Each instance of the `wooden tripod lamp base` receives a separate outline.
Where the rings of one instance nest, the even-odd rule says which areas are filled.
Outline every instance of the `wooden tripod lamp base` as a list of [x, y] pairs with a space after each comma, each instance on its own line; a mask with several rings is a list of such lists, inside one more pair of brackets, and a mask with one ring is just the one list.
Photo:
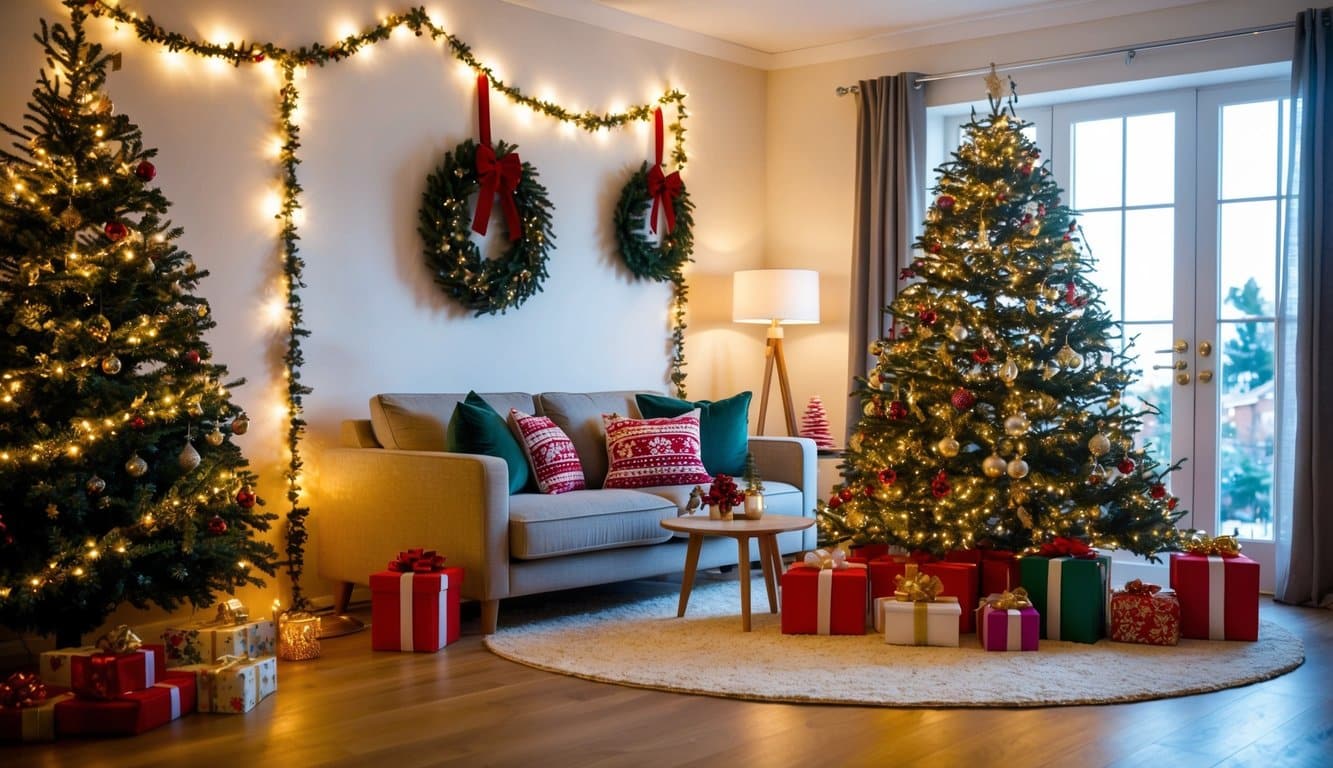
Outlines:
[[764, 376], [756, 434], [763, 436], [773, 374], [776, 365], [788, 436], [798, 436], [794, 406], [783, 349], [783, 325], [819, 323], [819, 294], [818, 273], [812, 270], [794, 269], [739, 270], [733, 277], [733, 322], [768, 325]]

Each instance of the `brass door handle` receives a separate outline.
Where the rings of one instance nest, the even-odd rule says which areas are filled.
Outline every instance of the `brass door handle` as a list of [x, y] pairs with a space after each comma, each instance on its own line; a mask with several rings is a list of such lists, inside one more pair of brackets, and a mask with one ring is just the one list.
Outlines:
[[1210, 341], [1203, 341], [1198, 343], [1197, 348], [1199, 356], [1204, 357], [1208, 357], [1212, 352], [1213, 347]]
[[1198, 381], [1204, 383], [1209, 383], [1213, 378], [1213, 371], [1209, 370], [1202, 370], [1197, 374]]
[[1180, 370], [1182, 371], [1187, 369], [1188, 365], [1187, 361], [1181, 360], [1169, 365], [1156, 365], [1152, 366], [1152, 370]]
[[[1155, 353], [1160, 354], [1169, 354], [1173, 353], [1178, 354], [1183, 354], [1187, 352], [1189, 348], [1189, 344], [1187, 340], [1183, 339], [1176, 340], [1171, 349], [1160, 350], [1156, 350]], [[1201, 352], [1201, 354], [1206, 354], [1208, 353]], [[1211, 346], [1209, 348], [1211, 351]]]

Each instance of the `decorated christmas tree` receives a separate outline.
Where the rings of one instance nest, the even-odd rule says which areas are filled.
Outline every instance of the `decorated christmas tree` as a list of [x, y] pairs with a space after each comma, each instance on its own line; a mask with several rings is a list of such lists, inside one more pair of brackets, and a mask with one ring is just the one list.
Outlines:
[[939, 181], [917, 249], [922, 254], [899, 276], [906, 284], [889, 308], [894, 322], [889, 338], [871, 344], [877, 363], [856, 386], [865, 412], [850, 439], [840, 482], [817, 510], [822, 540], [883, 543], [933, 552], [980, 546], [1029, 551], [1054, 537], [1074, 537], [1099, 547], [1127, 549], [1150, 557], [1177, 544], [1175, 522], [1184, 512], [1166, 490], [1165, 475], [1179, 466], [1162, 467], [1135, 437], [1152, 405], [1126, 402], [1124, 391], [1137, 377], [1132, 349], [1102, 304], [1098, 287], [1090, 280], [1095, 263], [1080, 237], [1074, 213], [1060, 202], [1060, 192], [1014, 112], [1014, 98], [1003, 101], [997, 77], [991, 83], [991, 113], [968, 124], [964, 144], [939, 170]]
[[830, 428], [829, 420], [821, 398], [813, 395], [809, 400], [802, 416], [800, 431], [800, 436], [815, 440], [817, 448], [824, 449], [833, 449], [835, 445]]
[[252, 488], [255, 481], [232, 437], [245, 433], [248, 421], [231, 400], [227, 369], [214, 361], [202, 334], [214, 325], [207, 302], [193, 293], [206, 272], [173, 243], [183, 232], [164, 219], [169, 203], [153, 182], [157, 171], [137, 127], [115, 108], [103, 88], [113, 57], [85, 39], [83, 10], [73, 7], [70, 27], [43, 25], [37, 39], [47, 56], [21, 129], [2, 124], [19, 153], [0, 152], [0, 474], [0, 623], [15, 630], [54, 634], [66, 644], [99, 625], [117, 604], [208, 605], [216, 592], [261, 582], [257, 572], [274, 573], [274, 549], [254, 536], [276, 516], [262, 512]]

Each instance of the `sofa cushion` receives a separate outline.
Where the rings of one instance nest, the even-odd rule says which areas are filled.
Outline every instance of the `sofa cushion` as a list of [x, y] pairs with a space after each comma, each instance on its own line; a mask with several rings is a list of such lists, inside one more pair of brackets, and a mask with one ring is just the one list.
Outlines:
[[[445, 451], [447, 447], [447, 427], [457, 403], [465, 399], [465, 393], [430, 393], [426, 394], [379, 394], [370, 398], [370, 412], [373, 432], [380, 445], [388, 449], [435, 451]], [[532, 411], [534, 405], [533, 396], [525, 393], [481, 394], [481, 397], [499, 413], [507, 414], [511, 408]]]
[[[803, 495], [800, 488], [783, 482], [764, 481], [765, 514], [778, 514], [796, 516], [808, 516], [804, 506]], [[638, 489], [641, 493], [651, 494], [665, 500], [678, 509], [684, 509], [689, 501], [689, 496], [695, 485], [676, 485], [672, 486], [646, 487]], [[674, 533], [674, 537], [687, 538], [689, 533]], [[705, 492], [709, 485], [702, 484]]]
[[709, 475], [726, 474], [737, 477], [744, 475], [746, 457], [748, 450], [748, 412], [753, 393], [745, 391], [734, 396], [716, 401], [702, 400], [693, 402], [654, 394], [642, 393], [636, 396], [636, 403], [645, 418], [677, 416], [698, 408], [700, 412], [700, 433], [703, 463]]
[[608, 467], [602, 413], [613, 413], [633, 418], [640, 418], [634, 391], [610, 391], [587, 393], [543, 393], [537, 396], [540, 413], [549, 417], [571, 438], [582, 463], [586, 488], [595, 489], [603, 486]]
[[558, 494], [585, 489], [585, 484], [580, 460], [570, 439], [549, 417], [531, 415], [517, 409], [510, 409], [509, 420], [536, 478], [538, 489], [545, 494]]
[[711, 478], [704, 467], [700, 453], [698, 409], [686, 414], [670, 418], [636, 419], [607, 414], [603, 414], [609, 465], [603, 488], [635, 488], [649, 486], [691, 484], [711, 482]]
[[447, 439], [447, 450], [451, 452], [487, 455], [503, 459], [508, 467], [509, 493], [518, 493], [528, 486], [531, 475], [527, 458], [524, 451], [503, 417], [474, 392], [469, 392], [465, 400], [458, 403], [448, 424]]
[[519, 494], [510, 497], [509, 522], [510, 554], [517, 559], [538, 559], [596, 550], [660, 543], [672, 538], [659, 522], [677, 516], [677, 507], [659, 496], [626, 489], [576, 490], [559, 495]]

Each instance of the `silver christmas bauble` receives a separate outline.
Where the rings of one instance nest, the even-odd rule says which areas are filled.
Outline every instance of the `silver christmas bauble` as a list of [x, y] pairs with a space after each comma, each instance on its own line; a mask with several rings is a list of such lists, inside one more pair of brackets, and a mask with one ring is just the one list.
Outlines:
[[134, 453], [124, 466], [127, 473], [132, 477], [137, 478], [141, 477], [148, 471], [148, 463]]
[[1030, 428], [1030, 422], [1024, 413], [1020, 412], [1006, 418], [1004, 424], [1004, 429], [1007, 435], [1017, 437], [1026, 434]]
[[109, 355], [101, 361], [101, 370], [108, 375], [116, 375], [122, 370], [122, 364], [119, 358], [114, 355]]
[[201, 456], [188, 439], [185, 445], [178, 457], [179, 466], [184, 470], [188, 472], [196, 468], [201, 463]]
[[1010, 477], [1016, 479], [1020, 479], [1026, 477], [1029, 471], [1028, 465], [1022, 458], [1015, 458], [1008, 463], [1007, 468], [1007, 472]]
[[957, 440], [951, 436], [947, 436], [938, 441], [936, 448], [941, 455], [947, 458], [951, 458], [957, 456], [960, 450], [960, 446]]
[[994, 453], [984, 459], [982, 463], [982, 468], [985, 475], [990, 478], [998, 478], [1005, 474], [1006, 470], [1006, 461], [1000, 456]]
[[949, 330], [950, 337], [956, 342], [960, 342], [965, 341], [969, 334], [967, 329], [963, 325], [956, 323]]
[[106, 487], [106, 481], [96, 475], [92, 475], [86, 482], [85, 487], [87, 493], [91, 495], [96, 495], [102, 493]]
[[1109, 438], [1105, 435], [1101, 433], [1097, 433], [1090, 438], [1088, 442], [1088, 448], [1091, 454], [1095, 457], [1099, 457], [1107, 454], [1110, 450], [1111, 446]]

